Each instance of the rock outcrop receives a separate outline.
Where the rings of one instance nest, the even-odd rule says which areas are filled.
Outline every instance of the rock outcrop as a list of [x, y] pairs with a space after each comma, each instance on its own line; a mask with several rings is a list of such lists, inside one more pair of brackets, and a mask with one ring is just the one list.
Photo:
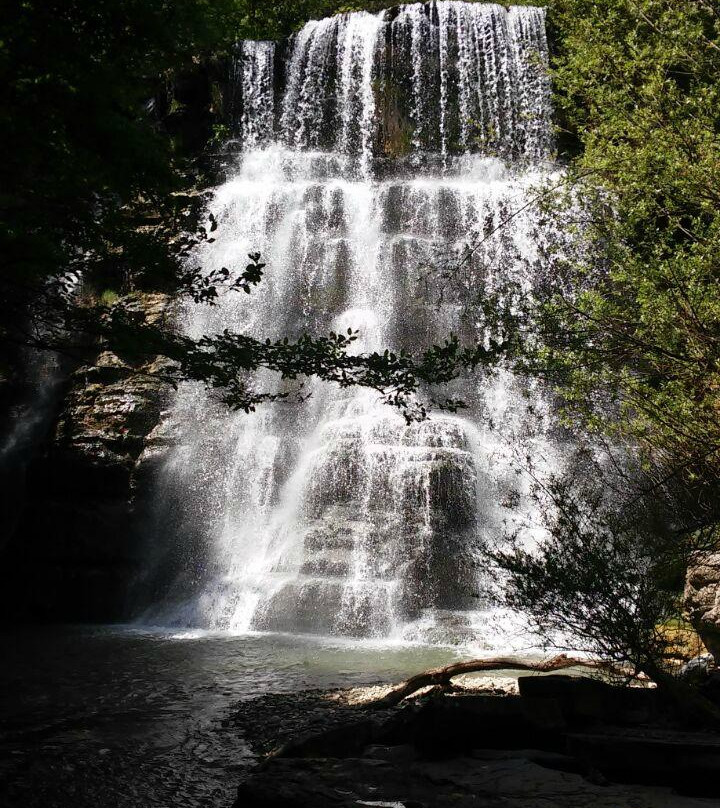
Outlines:
[[[546, 808], [614, 808], [629, 806], [636, 808], [702, 808], [709, 801], [676, 795], [666, 790], [630, 785], [593, 783], [578, 773], [554, 770], [547, 767], [548, 761], [559, 767], [564, 761], [560, 754], [554, 762], [537, 750], [477, 750], [465, 757], [430, 761], [413, 759], [411, 749], [396, 747], [377, 747], [362, 757], [338, 759], [292, 759], [274, 758], [250, 781], [241, 786], [235, 808], [252, 805], [256, 808], [353, 808], [371, 805], [389, 808], [430, 808], [434, 806], [452, 806], [456, 808], [523, 808], [542, 805]], [[411, 760], [404, 760], [399, 756], [406, 751]]]
[[[231, 721], [267, 753], [259, 766], [242, 779], [235, 808], [252, 805], [256, 808], [349, 808], [360, 805], [404, 806], [410, 808], [451, 805], [471, 808], [522, 807], [541, 804], [550, 808], [635, 806], [639, 808], [699, 808], [718, 794], [717, 773], [720, 762], [720, 739], [715, 732], [689, 732], [674, 724], [657, 689], [615, 688], [600, 681], [561, 676], [519, 678], [519, 696], [482, 692], [430, 693], [379, 715], [317, 694], [267, 695], [260, 700], [243, 704]], [[294, 725], [296, 736], [273, 745], [270, 738]]]
[[707, 648], [714, 657], [717, 663], [720, 664], [720, 553], [704, 553], [698, 555], [687, 571], [684, 595], [684, 604], [690, 621], [698, 632]]
[[[137, 365], [109, 351], [102, 351], [93, 363], [73, 371], [51, 442], [28, 468], [23, 512], [2, 560], [15, 573], [3, 588], [6, 609], [26, 619], [109, 621], [123, 616], [125, 591], [138, 563], [138, 547], [133, 524], [138, 483], [162, 455], [167, 442], [154, 436], [170, 387], [163, 373], [167, 360], [158, 357]], [[161, 293], [134, 293], [125, 299], [127, 306], [142, 313], [150, 324], [167, 323], [173, 315], [173, 298]]]
[[[169, 384], [162, 375], [168, 361], [158, 357], [140, 365], [130, 363], [113, 353], [106, 351], [100, 354], [92, 365], [79, 368], [73, 375], [73, 382], [57, 427], [54, 449], [57, 460], [85, 467], [91, 472], [91, 478], [72, 481], [79, 491], [94, 490], [104, 485], [103, 477], [109, 477], [114, 485], [120, 484], [124, 493], [130, 490], [135, 466], [146, 447], [146, 440], [158, 422]], [[166, 324], [172, 312], [172, 300], [167, 294], [149, 293], [129, 295], [128, 308], [142, 312], [150, 325]]]

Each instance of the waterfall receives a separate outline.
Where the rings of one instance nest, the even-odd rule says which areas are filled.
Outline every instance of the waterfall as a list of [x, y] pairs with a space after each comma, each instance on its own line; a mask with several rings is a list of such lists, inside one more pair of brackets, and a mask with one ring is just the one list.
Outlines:
[[[454, 332], [469, 343], [486, 337], [473, 309], [477, 295], [512, 280], [530, 289], [544, 270], [549, 245], [558, 235], [526, 201], [529, 188], [549, 174], [552, 142], [543, 9], [449, 2], [403, 5], [377, 15], [360, 12], [310, 22], [292, 38], [282, 61], [269, 43], [244, 43], [242, 49], [243, 149], [232, 176], [216, 190], [209, 207], [218, 223], [215, 242], [204, 245], [193, 259], [207, 269], [244, 266], [248, 252], [260, 251], [267, 263], [266, 278], [252, 296], [226, 295], [214, 309], [188, 305], [183, 324], [193, 337], [229, 329], [269, 338], [359, 329], [355, 350], [422, 349]], [[510, 524], [521, 527], [529, 506], [513, 507], [529, 486], [513, 462], [515, 436], [523, 434], [534, 458], [552, 468], [562, 454], [543, 393], [503, 371], [453, 384], [450, 392], [469, 404], [458, 416], [434, 411], [428, 420], [410, 424], [371, 391], [306, 380], [301, 393], [247, 415], [228, 412], [201, 384], [182, 384], [164, 426], [175, 442], [158, 484], [165, 531], [173, 534], [172, 586], [146, 619], [241, 631], [270, 630], [442, 642], [471, 640], [489, 613], [481, 550]], [[271, 393], [296, 389], [261, 371], [252, 384]], [[469, 242], [477, 246], [455, 271], [445, 274], [441, 268]]]
[[[282, 141], [294, 148], [324, 148], [341, 154], [360, 155], [367, 164], [371, 153], [384, 150], [391, 158], [411, 142], [413, 152], [436, 151], [446, 159], [449, 153], [473, 151], [536, 162], [547, 158], [552, 144], [544, 14], [543, 9], [457, 2], [401, 5], [392, 19], [385, 13], [374, 15], [363, 12], [346, 14], [307, 24], [293, 40], [279, 132]], [[385, 116], [376, 114], [377, 99], [385, 100]]]
[[271, 42], [255, 41], [243, 41], [239, 47], [239, 53], [235, 66], [235, 86], [239, 88], [241, 96], [240, 129], [241, 143], [246, 150], [254, 148], [272, 139], [274, 115], [274, 89], [273, 85], [275, 44]]

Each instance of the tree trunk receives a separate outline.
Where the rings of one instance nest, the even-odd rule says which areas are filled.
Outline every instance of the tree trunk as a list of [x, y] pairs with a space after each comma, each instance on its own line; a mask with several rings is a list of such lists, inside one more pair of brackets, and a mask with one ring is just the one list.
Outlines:
[[[626, 678], [632, 675], [629, 670], [613, 663], [571, 657], [561, 654], [544, 661], [535, 663], [512, 657], [504, 657], [470, 660], [423, 672], [407, 679], [391, 689], [386, 695], [375, 701], [363, 704], [364, 708], [381, 709], [395, 706], [407, 697], [425, 687], [432, 686], [448, 687], [453, 677], [466, 673], [497, 670], [508, 670], [547, 673], [572, 667], [580, 667], [604, 671]], [[717, 729], [720, 729], [720, 708], [694, 688], [651, 663], [642, 665], [642, 671], [675, 706], [680, 716], [687, 720]]]
[[380, 699], [362, 706], [379, 709], [395, 706], [408, 696], [420, 689], [429, 686], [438, 685], [447, 687], [453, 677], [461, 674], [481, 671], [502, 670], [514, 670], [546, 673], [573, 667], [581, 667], [608, 671], [627, 677], [628, 672], [613, 664], [578, 658], [571, 658], [563, 653], [550, 659], [535, 663], [513, 657], [502, 657], [473, 660], [455, 663], [442, 668], [432, 669], [416, 675], [400, 683]]

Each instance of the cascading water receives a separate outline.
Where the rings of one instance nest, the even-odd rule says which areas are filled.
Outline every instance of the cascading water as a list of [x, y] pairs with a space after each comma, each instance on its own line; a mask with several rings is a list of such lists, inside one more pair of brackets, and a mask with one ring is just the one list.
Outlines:
[[243, 41], [239, 46], [239, 52], [235, 67], [235, 86], [241, 88], [240, 109], [240, 131], [241, 141], [245, 149], [255, 148], [271, 139], [274, 125], [274, 87], [273, 89], [275, 43], [269, 42]]
[[455, 2], [403, 5], [391, 12], [375, 15], [359, 12], [308, 23], [293, 41], [279, 133], [281, 141], [294, 148], [321, 148], [360, 157], [367, 163], [372, 156], [394, 156], [410, 141], [414, 153], [435, 152], [446, 158], [450, 152], [471, 151], [536, 162], [547, 158], [552, 145], [544, 13], [543, 9]]
[[[184, 325], [193, 336], [230, 329], [270, 338], [359, 328], [357, 350], [420, 349], [455, 333], [467, 341], [483, 340], [482, 327], [472, 315], [475, 294], [511, 280], [531, 288], [554, 234], [526, 202], [529, 187], [549, 174], [552, 143], [544, 12], [538, 8], [439, 2], [407, 5], [376, 15], [360, 12], [309, 23], [291, 39], [283, 65], [269, 43], [243, 43], [237, 71], [243, 102], [241, 125], [244, 148], [233, 176], [217, 190], [209, 208], [219, 224], [216, 241], [203, 247], [195, 260], [208, 269], [245, 266], [247, 252], [260, 251], [267, 264], [266, 279], [250, 298], [227, 295], [216, 308], [188, 307]], [[165, 527], [177, 537], [172, 586], [164, 602], [145, 618], [235, 631], [270, 630], [440, 641], [467, 641], [485, 615], [481, 546], [502, 532], [504, 523], [522, 522], [522, 509], [510, 509], [524, 485], [512, 461], [514, 435], [524, 433], [534, 456], [552, 465], [561, 451], [551, 437], [544, 397], [503, 372], [455, 384], [452, 391], [469, 403], [461, 416], [434, 413], [427, 421], [409, 424], [374, 392], [307, 381], [301, 402], [291, 398], [247, 415], [227, 412], [201, 385], [183, 384], [164, 425], [176, 442], [160, 478], [158, 496], [165, 505]], [[469, 242], [477, 245], [448, 279], [433, 270]], [[281, 390], [275, 378], [261, 371], [253, 382], [264, 390]]]

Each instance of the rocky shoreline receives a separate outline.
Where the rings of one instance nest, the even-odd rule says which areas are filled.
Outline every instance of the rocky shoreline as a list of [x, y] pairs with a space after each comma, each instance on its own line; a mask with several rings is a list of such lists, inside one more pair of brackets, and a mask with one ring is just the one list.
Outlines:
[[224, 724], [242, 734], [258, 756], [258, 764], [243, 778], [234, 808], [345, 808], [368, 805], [402, 808], [431, 808], [448, 805], [463, 808], [586, 808], [710, 808], [720, 795], [720, 734], [685, 728], [670, 713], [656, 690], [648, 688], [616, 688], [591, 678], [553, 675], [519, 677], [517, 689], [511, 681], [478, 680], [455, 687], [450, 692], [431, 689], [395, 708], [376, 710], [370, 704], [382, 694], [382, 688], [362, 688], [350, 691], [308, 691], [290, 694], [269, 694], [238, 704]]

